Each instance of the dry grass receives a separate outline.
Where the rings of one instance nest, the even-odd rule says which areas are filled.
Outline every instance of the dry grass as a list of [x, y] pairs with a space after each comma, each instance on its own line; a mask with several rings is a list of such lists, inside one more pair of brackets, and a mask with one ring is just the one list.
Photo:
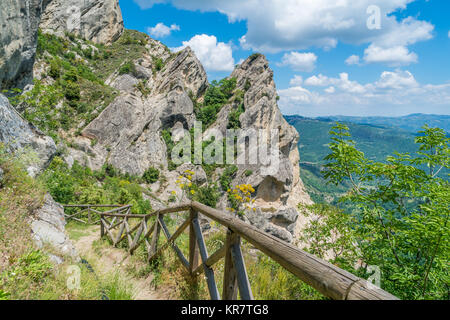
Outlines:
[[37, 182], [28, 176], [24, 170], [18, 164], [8, 157], [0, 163], [4, 173], [3, 187], [0, 187], [0, 274], [9, 267], [15, 264], [19, 258], [27, 252], [32, 245], [30, 228], [27, 222], [35, 211], [42, 206], [45, 194], [44, 188]]

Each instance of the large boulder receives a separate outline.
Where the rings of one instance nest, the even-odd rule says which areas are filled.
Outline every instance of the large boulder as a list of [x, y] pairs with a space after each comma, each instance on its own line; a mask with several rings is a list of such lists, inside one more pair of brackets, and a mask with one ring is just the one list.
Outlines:
[[122, 34], [124, 29], [124, 25], [121, 11], [118, 0], [45, 0], [45, 9], [42, 16], [40, 27], [44, 33], [49, 33], [62, 36], [67, 32], [76, 34], [85, 39], [98, 43], [108, 44], [118, 39]]
[[76, 250], [72, 243], [66, 234], [65, 229], [66, 222], [64, 214], [64, 208], [59, 204], [55, 202], [51, 196], [48, 193], [45, 197], [44, 205], [40, 209], [36, 211], [32, 219], [31, 226], [33, 239], [38, 248], [42, 248], [46, 245], [50, 245], [53, 249], [53, 253], [57, 254], [52, 256], [53, 260], [58, 263], [65, 257], [69, 257], [78, 261], [79, 258]]
[[0, 94], [0, 143], [3, 143], [7, 150], [11, 152], [26, 152], [30, 151], [37, 156], [29, 165], [27, 169], [29, 174], [32, 176], [36, 175], [44, 169], [50, 162], [56, 152], [56, 146], [52, 138], [46, 136], [31, 124], [23, 119], [10, 103], [6, 97]]
[[32, 71], [35, 57], [37, 42], [37, 34], [41, 14], [42, 0], [0, 0], [0, 90], [7, 89], [18, 88], [22, 89], [32, 81]]

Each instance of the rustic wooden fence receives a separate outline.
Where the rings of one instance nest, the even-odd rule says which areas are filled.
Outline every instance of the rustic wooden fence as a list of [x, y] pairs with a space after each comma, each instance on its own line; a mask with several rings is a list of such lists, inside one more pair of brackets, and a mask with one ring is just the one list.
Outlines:
[[[129, 214], [131, 209], [131, 205], [63, 205], [64, 209], [70, 209], [76, 212], [72, 212], [69, 214], [65, 212], [64, 214], [67, 221], [73, 220], [81, 223], [88, 224], [96, 224], [100, 223], [100, 215], [103, 213], [118, 213]], [[102, 212], [101, 209], [110, 209], [112, 210]]]
[[[238, 291], [242, 300], [252, 300], [253, 296], [246, 269], [241, 248], [241, 238], [245, 239], [252, 245], [271, 258], [300, 279], [330, 299], [349, 300], [396, 300], [396, 297], [360, 278], [258, 229], [229, 214], [211, 208], [196, 202], [186, 203], [144, 215], [138, 215], [130, 214], [130, 206], [119, 207], [103, 213], [91, 208], [95, 206], [85, 206], [88, 212], [94, 212], [100, 216], [101, 237], [108, 237], [115, 247], [126, 240], [129, 253], [133, 254], [139, 246], [145, 246], [149, 263], [156, 259], [168, 246], [172, 248], [186, 270], [194, 279], [203, 272], [205, 275], [211, 299], [216, 300], [222, 298], [217, 288], [213, 266], [224, 257], [225, 261], [222, 300], [234, 300], [238, 298]], [[202, 214], [227, 228], [226, 240], [223, 246], [211, 255], [208, 252], [199, 222], [199, 214]], [[163, 218], [166, 214], [187, 212], [187, 217], [174, 233], [170, 234], [169, 230]], [[189, 256], [186, 258], [174, 241], [189, 227]], [[161, 230], [167, 240], [162, 246], [158, 247]]]

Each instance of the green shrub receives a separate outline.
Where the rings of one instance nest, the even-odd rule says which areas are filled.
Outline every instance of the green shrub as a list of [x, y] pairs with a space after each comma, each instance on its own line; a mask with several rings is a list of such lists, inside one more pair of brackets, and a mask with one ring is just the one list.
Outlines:
[[155, 167], [152, 167], [145, 171], [145, 172], [142, 177], [146, 183], [147, 182], [148, 184], [152, 184], [158, 181], [160, 174], [159, 170], [154, 168]]
[[71, 81], [67, 81], [65, 84], [64, 91], [64, 95], [67, 100], [72, 101], [79, 101], [81, 98], [81, 92], [80, 87], [78, 84]]
[[163, 69], [164, 67], [164, 63], [162, 59], [160, 58], [153, 57], [154, 69], [154, 71], [159, 71]]
[[244, 173], [245, 176], [248, 177], [252, 175], [253, 173], [253, 171], [251, 170], [246, 170]]
[[79, 81], [77, 69], [73, 67], [70, 67], [68, 71], [64, 74], [64, 80], [66, 81], [70, 81], [75, 83]]
[[57, 79], [59, 79], [61, 75], [61, 64], [55, 59], [53, 59], [50, 63], [50, 65], [49, 76], [56, 80]]
[[230, 129], [237, 129], [241, 128], [240, 116], [245, 112], [244, 103], [241, 103], [239, 107], [235, 110], [231, 111], [228, 118], [228, 124], [227, 128]]
[[238, 167], [234, 165], [227, 167], [224, 172], [220, 178], [220, 183], [223, 191], [225, 191], [225, 192], [231, 188], [231, 184], [233, 177], [235, 177], [236, 174], [238, 170]]
[[195, 185], [193, 185], [193, 190], [195, 191], [195, 195], [193, 196], [193, 200], [197, 201], [203, 204], [212, 208], [216, 208], [218, 200], [219, 200], [220, 196], [220, 194], [216, 185], [210, 185], [199, 187]]
[[136, 69], [135, 65], [132, 61], [128, 61], [122, 65], [119, 69], [119, 75], [129, 74], [134, 75], [136, 74]]

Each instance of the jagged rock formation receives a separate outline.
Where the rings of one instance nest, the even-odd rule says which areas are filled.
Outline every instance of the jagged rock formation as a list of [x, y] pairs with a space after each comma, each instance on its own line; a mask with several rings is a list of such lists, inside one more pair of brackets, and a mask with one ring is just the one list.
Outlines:
[[2, 0], [0, 3], [0, 90], [16, 88], [23, 88], [32, 81], [32, 71], [34, 62], [37, 43], [37, 34], [41, 13], [41, 5], [42, 0]]
[[[244, 107], [245, 111], [240, 117], [241, 127], [247, 129], [266, 130], [269, 135], [271, 129], [278, 129], [280, 139], [279, 150], [279, 168], [276, 174], [266, 174], [261, 170], [264, 166], [260, 163], [256, 165], [239, 165], [239, 170], [232, 184], [251, 184], [256, 190], [256, 200], [257, 212], [249, 211], [245, 216], [248, 221], [260, 228], [290, 243], [296, 236], [304, 222], [298, 215], [296, 208], [299, 203], [312, 204], [310, 197], [305, 191], [299, 172], [299, 154], [297, 145], [299, 137], [298, 132], [286, 122], [277, 105], [277, 93], [272, 71], [267, 60], [263, 55], [255, 54], [250, 57], [234, 70], [230, 76], [237, 79], [237, 89], [245, 92], [244, 99]], [[212, 127], [224, 132], [227, 124], [230, 111], [232, 106], [225, 106], [219, 114], [218, 119]], [[224, 210], [226, 205], [226, 197], [223, 197], [221, 203]], [[244, 172], [251, 169], [252, 175], [246, 176]]]
[[[91, 152], [96, 154], [95, 160], [100, 167], [103, 163], [97, 159], [107, 160], [115, 167], [131, 174], [142, 175], [150, 166], [168, 168], [166, 146], [161, 136], [161, 131], [165, 129], [171, 129], [177, 125], [188, 129], [192, 127], [195, 120], [193, 105], [188, 92], [200, 97], [208, 85], [206, 74], [202, 66], [191, 49], [187, 48], [178, 54], [171, 57], [167, 50], [162, 50], [166, 65], [154, 78], [147, 79], [147, 89], [152, 93], [146, 97], [134, 86], [139, 80], [130, 74], [114, 77], [109, 80], [112, 86], [121, 90], [121, 95], [91, 123], [84, 129], [83, 136], [97, 140], [99, 144], [92, 148]], [[136, 63], [138, 69], [144, 70], [142, 74], [152, 75], [153, 60], [150, 54], [146, 54], [140, 61]], [[161, 49], [165, 48], [159, 43], [153, 43], [153, 50], [157, 46]], [[106, 153], [107, 148], [110, 152]]]
[[47, 167], [56, 152], [56, 146], [53, 140], [43, 134], [31, 124], [24, 120], [10, 104], [7, 98], [0, 94], [0, 140], [10, 152], [17, 152], [32, 151], [37, 155], [37, 159], [27, 168], [29, 175], [34, 176]]
[[50, 256], [53, 261], [57, 263], [61, 263], [65, 257], [69, 257], [78, 261], [79, 258], [75, 248], [65, 232], [65, 227], [66, 223], [64, 215], [64, 210], [62, 206], [54, 201], [48, 193], [45, 197], [44, 205], [34, 213], [31, 224], [33, 238], [36, 244], [39, 248], [43, 248], [46, 245], [50, 245], [55, 253]]
[[[206, 175], [201, 166], [187, 165], [179, 167], [174, 171], [168, 171], [168, 157], [166, 145], [162, 137], [162, 130], [168, 130], [175, 134], [177, 128], [188, 130], [193, 127], [196, 117], [192, 100], [201, 100], [208, 86], [207, 76], [202, 66], [191, 49], [187, 48], [176, 54], [172, 54], [160, 43], [150, 39], [146, 54], [135, 62], [137, 72], [133, 74], [112, 74], [106, 82], [121, 92], [117, 99], [82, 131], [83, 138], [75, 138], [76, 149], [70, 149], [70, 158], [98, 170], [106, 161], [124, 172], [141, 176], [149, 167], [162, 168], [162, 175], [167, 179], [165, 184], [159, 183], [151, 188], [159, 199], [167, 200], [173, 191], [181, 196], [181, 191], [174, 181], [187, 169], [194, 171], [196, 176], [205, 177], [201, 183], [206, 183]], [[296, 210], [297, 203], [312, 203], [304, 189], [299, 173], [299, 156], [297, 145], [299, 137], [297, 131], [285, 121], [277, 105], [277, 94], [272, 72], [265, 57], [260, 54], [247, 59], [230, 75], [237, 80], [236, 91], [245, 91], [244, 102], [245, 111], [240, 117], [241, 127], [245, 129], [279, 129], [280, 138], [279, 167], [275, 174], [265, 174], [262, 170], [262, 165], [239, 165], [239, 170], [231, 184], [252, 184], [256, 190], [256, 212], [249, 212], [246, 216], [247, 221], [272, 234], [291, 243], [304, 222]], [[217, 120], [204, 134], [205, 140], [211, 129], [218, 129], [225, 135], [229, 114], [234, 105], [224, 105], [218, 115]], [[164, 62], [165, 67], [152, 75], [155, 68], [154, 62], [158, 57]], [[219, 209], [227, 209], [227, 197], [224, 193], [219, 203]], [[219, 168], [210, 178], [217, 181], [224, 170]], [[145, 79], [146, 94], [137, 89], [138, 84]], [[90, 140], [94, 140], [98, 143], [93, 147]], [[248, 176], [243, 173], [250, 170], [253, 172]]]
[[118, 39], [124, 30], [122, 15], [118, 0], [44, 0], [45, 9], [42, 18], [40, 26], [43, 32], [50, 33], [63, 37], [65, 32], [73, 33], [93, 42], [98, 43], [108, 44]]
[[[192, 129], [195, 119], [194, 102], [201, 102], [209, 85], [205, 70], [190, 48], [174, 54], [158, 41], [148, 38], [145, 53], [133, 61], [136, 71], [119, 74], [118, 69], [110, 75], [105, 83], [118, 91], [119, 95], [100, 115], [82, 130], [82, 137], [74, 137], [66, 159], [69, 164], [75, 160], [94, 169], [99, 169], [107, 162], [123, 172], [141, 176], [149, 167], [160, 168], [164, 180], [151, 187], [155, 195], [162, 200], [168, 200], [173, 191], [180, 195], [181, 191], [175, 182], [180, 174], [187, 169], [193, 170], [200, 184], [205, 183], [207, 177], [201, 166], [195, 165], [180, 166], [174, 171], [169, 171], [168, 150], [161, 133], [166, 130], [177, 136], [176, 129]], [[244, 91], [244, 111], [240, 116], [239, 121], [242, 129], [278, 129], [280, 134], [279, 166], [276, 173], [264, 173], [261, 165], [239, 165], [238, 172], [233, 177], [232, 184], [252, 184], [255, 189], [257, 211], [247, 213], [245, 220], [291, 243], [305, 222], [295, 209], [298, 203], [312, 203], [304, 190], [299, 174], [298, 134], [284, 119], [277, 105], [277, 95], [272, 71], [263, 55], [253, 55], [234, 70], [231, 76], [237, 79], [237, 91]], [[123, 31], [123, 23], [118, 0], [101, 1], [97, 0], [43, 0], [44, 13], [40, 25], [43, 31], [61, 36], [68, 32], [75, 33], [86, 39], [99, 43], [110, 43], [119, 38]], [[3, 97], [1, 101], [1, 122], [0, 140], [9, 143], [11, 150], [17, 150], [29, 145], [39, 153], [41, 159], [40, 166], [29, 169], [33, 175], [46, 165], [55, 152], [54, 144], [23, 120]], [[210, 129], [217, 129], [223, 132], [227, 129], [230, 112], [236, 108], [236, 102], [229, 102], [220, 111]], [[227, 194], [223, 193], [218, 207], [224, 210], [227, 205]], [[219, 168], [209, 178], [217, 182], [224, 169]], [[28, 28], [33, 37], [36, 21], [29, 20]], [[4, 37], [2, 32], [2, 41], [8, 44], [15, 40]], [[35, 5], [41, 1], [30, 1], [25, 3]], [[9, 11], [2, 10], [1, 15], [6, 16]], [[34, 57], [33, 45], [30, 51]]]

